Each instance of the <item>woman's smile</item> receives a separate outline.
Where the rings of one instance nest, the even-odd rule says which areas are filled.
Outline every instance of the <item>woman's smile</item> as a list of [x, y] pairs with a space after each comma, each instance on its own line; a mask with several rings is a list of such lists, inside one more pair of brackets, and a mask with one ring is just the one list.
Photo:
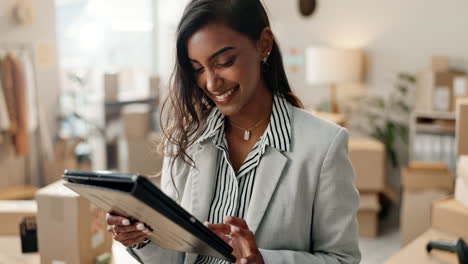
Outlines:
[[216, 104], [221, 105], [228, 104], [234, 97], [239, 89], [239, 85], [236, 85], [235, 87], [219, 95], [210, 94], [212, 95], [212, 99], [214, 100]]

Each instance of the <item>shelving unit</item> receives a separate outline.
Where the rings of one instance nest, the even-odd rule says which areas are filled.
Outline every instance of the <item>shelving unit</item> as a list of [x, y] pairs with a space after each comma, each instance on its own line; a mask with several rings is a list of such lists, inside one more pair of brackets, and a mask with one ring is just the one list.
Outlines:
[[410, 160], [435, 161], [441, 161], [446, 163], [448, 167], [454, 171], [456, 162], [455, 149], [455, 113], [451, 112], [415, 112], [411, 115], [409, 136], [410, 152]]

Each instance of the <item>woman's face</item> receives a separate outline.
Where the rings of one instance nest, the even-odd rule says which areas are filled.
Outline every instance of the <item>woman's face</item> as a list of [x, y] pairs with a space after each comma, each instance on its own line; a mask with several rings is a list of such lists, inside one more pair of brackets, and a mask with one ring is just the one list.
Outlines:
[[222, 24], [208, 24], [193, 34], [187, 42], [188, 55], [192, 65], [195, 78], [197, 84], [216, 105], [219, 110], [226, 116], [239, 114], [242, 109], [251, 104], [255, 104], [256, 99], [261, 98], [262, 94], [269, 91], [262, 84], [261, 78], [260, 65], [262, 58], [261, 45], [255, 43], [245, 36]]

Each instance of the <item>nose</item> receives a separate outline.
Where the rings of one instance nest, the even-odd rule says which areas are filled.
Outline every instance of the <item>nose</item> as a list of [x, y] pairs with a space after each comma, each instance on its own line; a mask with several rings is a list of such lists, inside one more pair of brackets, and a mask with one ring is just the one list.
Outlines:
[[223, 81], [221, 77], [215, 72], [208, 72], [206, 82], [206, 88], [210, 93], [214, 93], [223, 85]]

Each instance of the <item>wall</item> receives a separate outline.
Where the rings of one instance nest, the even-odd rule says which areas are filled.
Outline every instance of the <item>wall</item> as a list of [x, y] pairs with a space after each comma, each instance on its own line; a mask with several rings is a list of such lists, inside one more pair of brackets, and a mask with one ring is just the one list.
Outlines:
[[[36, 58], [36, 74], [38, 94], [38, 101], [44, 112], [47, 120], [47, 124], [40, 124], [47, 126], [49, 132], [55, 131], [55, 123], [57, 103], [59, 92], [58, 69], [56, 54], [55, 6], [54, 0], [22, 0], [31, 4], [33, 12], [33, 24], [25, 26], [17, 26], [12, 18], [11, 13], [12, 6], [17, 1], [11, 0], [0, 0], [0, 43], [21, 43], [30, 45], [33, 49], [34, 55]], [[1, 152], [0, 168], [2, 168], [2, 172], [11, 169], [23, 170], [21, 161]], [[0, 187], [7, 185], [19, 184], [27, 182], [34, 183], [34, 180], [23, 178], [12, 179], [12, 174], [0, 175], [3, 177], [8, 177], [8, 181], [0, 178]], [[32, 178], [37, 178], [35, 174]]]
[[[468, 41], [466, 11], [468, 7], [468, 1], [458, 0], [439, 1], [431, 0], [395, 0], [391, 1], [381, 0], [356, 0], [352, 1], [334, 0], [318, 0], [318, 7], [315, 14], [308, 18], [301, 17], [298, 10], [298, 1], [263, 0], [267, 6], [273, 26], [273, 30], [277, 37], [284, 54], [288, 54], [292, 48], [296, 48], [299, 54], [303, 54], [306, 47], [315, 44], [346, 48], [362, 48], [367, 52], [369, 63], [368, 85], [370, 89], [388, 90], [397, 73], [401, 71], [417, 72], [429, 66], [431, 55], [447, 55], [451, 57], [453, 63], [466, 69], [468, 54]], [[306, 104], [314, 104], [326, 98], [327, 90], [322, 87], [312, 87], [306, 83], [303, 68], [296, 72], [288, 71], [288, 75], [295, 90]], [[346, 93], [343, 88], [339, 92]]]

